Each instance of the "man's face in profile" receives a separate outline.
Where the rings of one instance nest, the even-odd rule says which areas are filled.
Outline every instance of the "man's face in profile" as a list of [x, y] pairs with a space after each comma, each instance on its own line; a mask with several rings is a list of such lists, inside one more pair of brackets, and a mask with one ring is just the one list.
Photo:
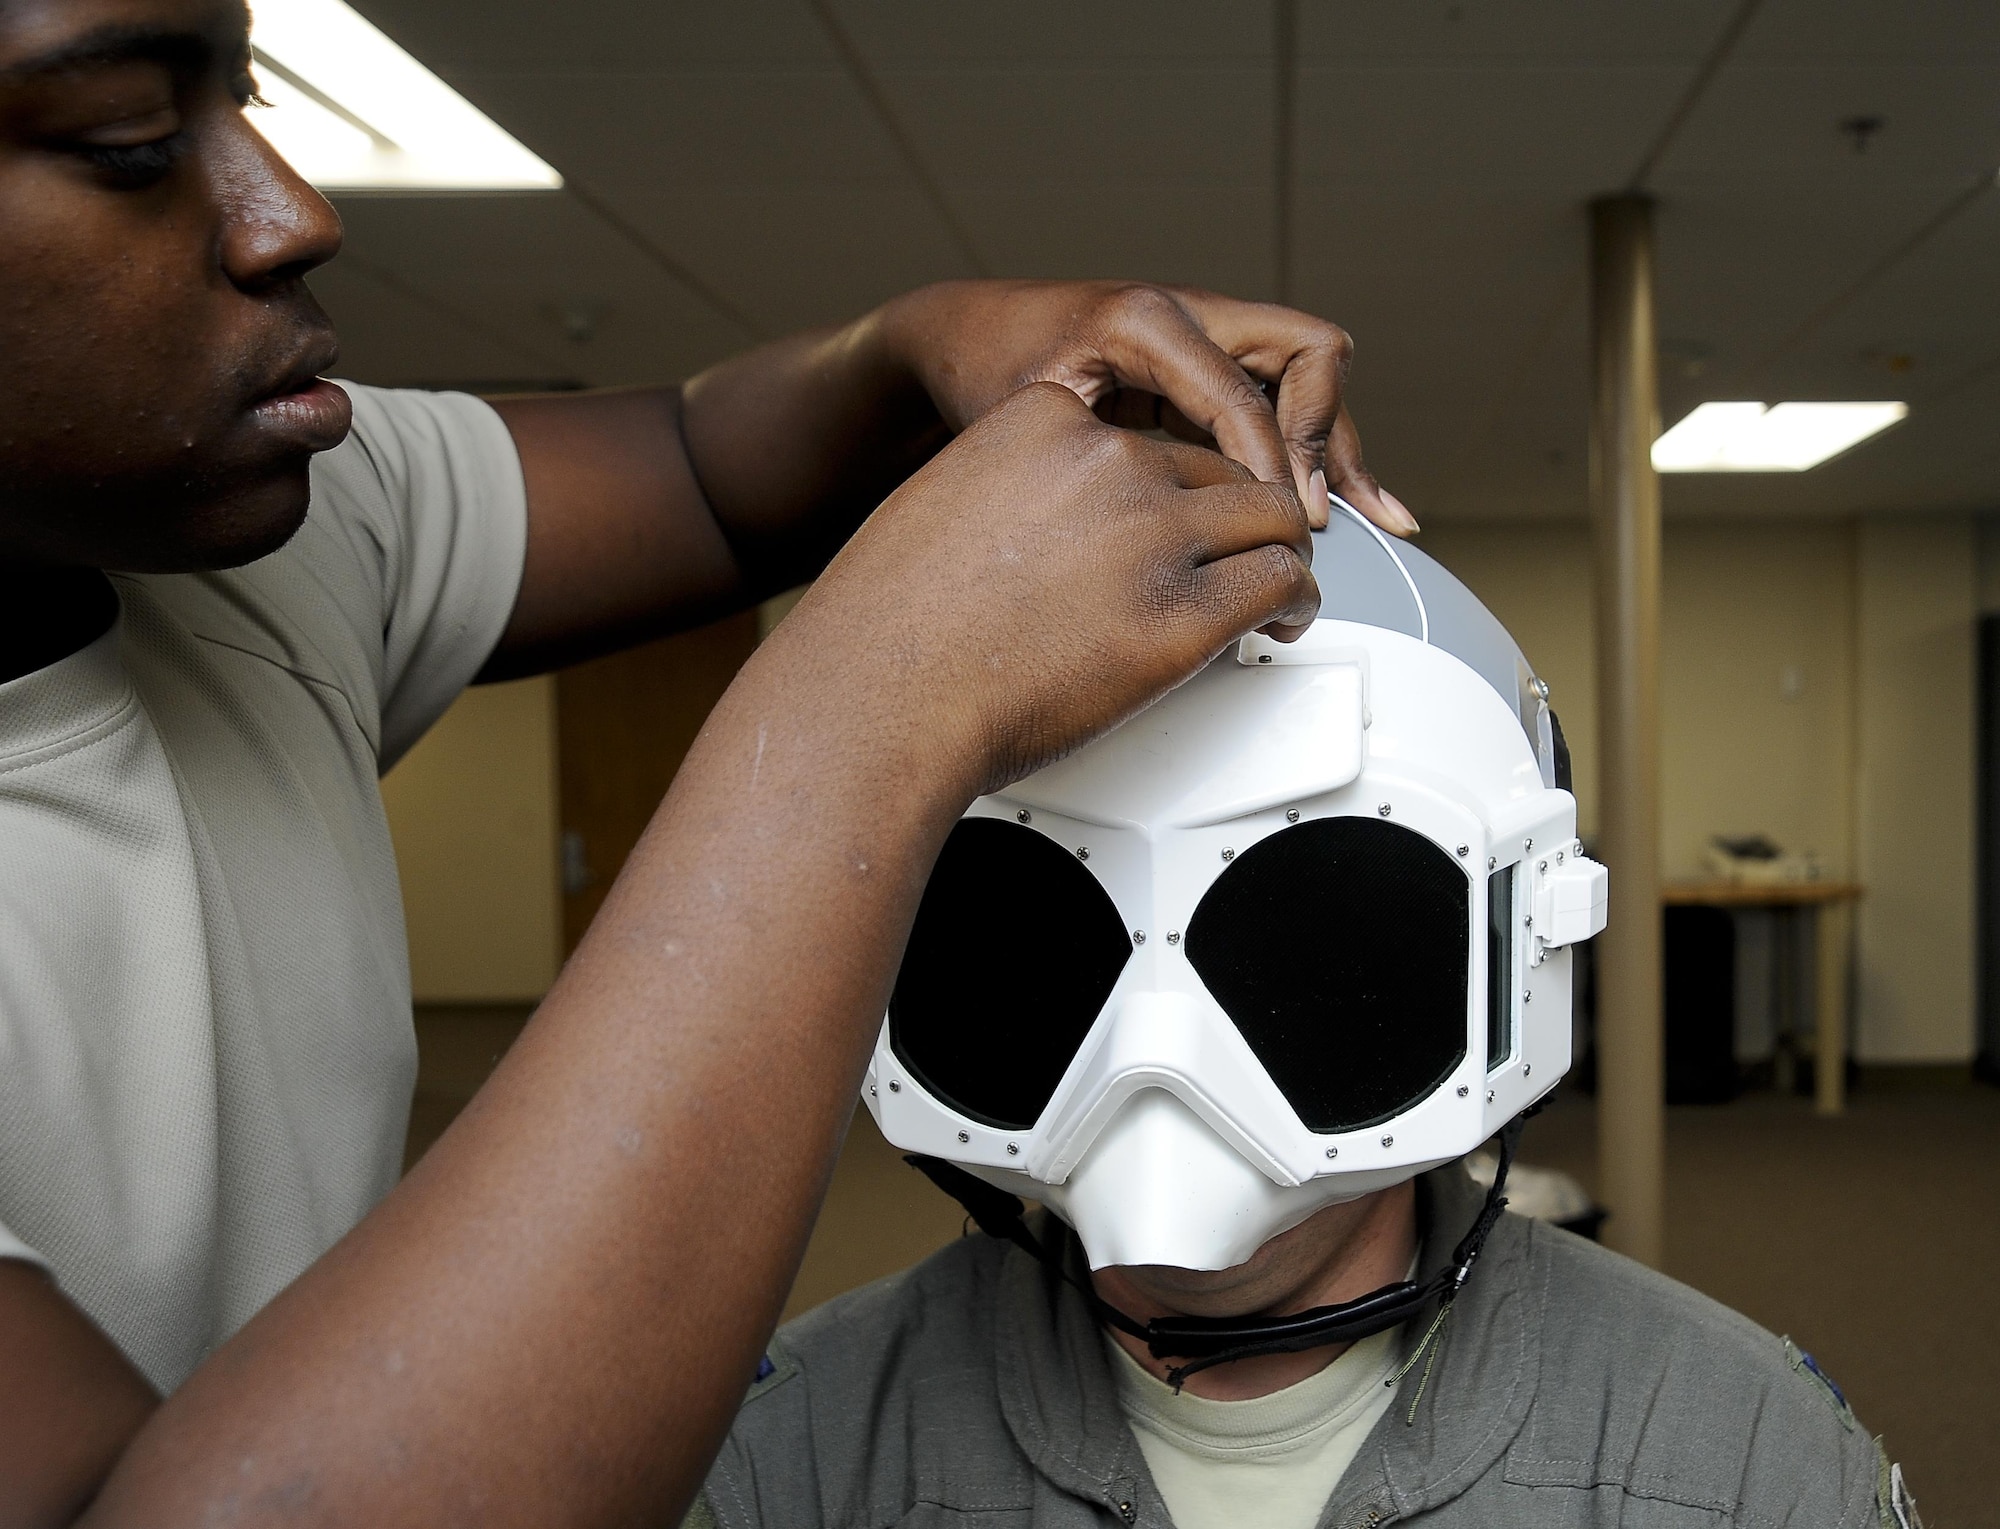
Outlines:
[[342, 439], [350, 421], [345, 395], [316, 379], [336, 358], [333, 331], [302, 279], [339, 249], [340, 227], [332, 208], [286, 166], [242, 114], [254, 88], [242, 0], [0, 0], [0, 559], [160, 572], [236, 565], [276, 549], [296, 530], [306, 511], [308, 458]]

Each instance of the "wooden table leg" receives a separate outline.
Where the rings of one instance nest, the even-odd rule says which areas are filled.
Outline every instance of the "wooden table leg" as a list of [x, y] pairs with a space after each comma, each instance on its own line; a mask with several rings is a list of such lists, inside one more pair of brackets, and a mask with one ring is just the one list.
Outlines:
[[1818, 905], [1815, 921], [1816, 1113], [1836, 1116], [1844, 1111], [1845, 1090], [1847, 1006], [1848, 907], [1842, 902], [1829, 901]]

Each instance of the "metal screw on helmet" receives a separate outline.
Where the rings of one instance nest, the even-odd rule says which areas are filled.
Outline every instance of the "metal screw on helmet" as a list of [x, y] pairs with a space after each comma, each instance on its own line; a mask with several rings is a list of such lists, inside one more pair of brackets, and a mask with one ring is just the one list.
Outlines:
[[1532, 1001], [1533, 994], [1532, 990], [1524, 990], [1522, 994], [1522, 1002], [1526, 1004]]
[[900, 1082], [892, 1079], [889, 1083], [890, 1092], [900, 1092], [901, 1088]]
[[876, 1085], [870, 1084], [868, 1088], [868, 1092], [871, 1097], [878, 1097], [878, 1093]]
[[1087, 847], [1079, 846], [1076, 851], [1077, 858], [1082, 861], [1087, 861], [1089, 858], [1089, 852]]
[[1532, 1064], [1524, 1063], [1523, 1068], [1523, 1077], [1531, 1076], [1532, 1070]]
[[1489, 872], [1495, 869], [1497, 865], [1497, 858], [1489, 856], [1488, 863]]
[[1469, 854], [1469, 845], [1461, 844], [1457, 848], [1457, 853], [1459, 857], [1464, 858]]
[[1221, 859], [1225, 861], [1233, 860], [1235, 852], [1232, 848], [1225, 847], [1221, 852]]
[[1530, 684], [1531, 688], [1538, 698], [1544, 702], [1548, 700], [1550, 693], [1550, 687], [1546, 681], [1539, 677], [1531, 678]]
[[1525, 915], [1522, 922], [1524, 927], [1532, 928], [1533, 922], [1532, 914]]
[[1379, 816], [1386, 818], [1390, 816], [1392, 811], [1391, 803], [1386, 802], [1379, 804], [1377, 810]]
[[1167, 938], [1168, 945], [1177, 945], [1180, 941], [1181, 937], [1180, 930], [1169, 931]]
[[1523, 840], [1523, 853], [1525, 854], [1532, 851], [1534, 840], [1530, 837]]
[[1135, 946], [1143, 946], [1146, 942], [1147, 938], [1145, 930], [1134, 930], [1132, 934], [1132, 939]]
[[1470, 1090], [1468, 1085], [1462, 1084], [1457, 1087], [1457, 1096], [1461, 1098], [1468, 1097]]
[[1017, 821], [1023, 824], [1029, 824], [1032, 820], [1032, 815], [1030, 811], [1026, 809], [1022, 809], [1017, 812]]
[[1337, 1158], [1338, 1154], [1338, 1147], [1329, 1147], [1325, 1149], [1325, 1155], [1329, 1160]]
[[1009, 1156], [1018, 1156], [1020, 1151], [1019, 1144], [1010, 1142], [1006, 1145], [1006, 1150]]
[[1381, 1143], [1384, 1148], [1392, 1147], [1394, 1139], [1393, 1135], [1384, 1135], [1381, 1139]]
[[969, 1143], [969, 1133], [963, 1130], [957, 1132], [957, 1140], [961, 1143]]
[[1546, 873], [1548, 869], [1548, 862], [1543, 860], [1538, 863], [1537, 869], [1539, 873]]
[[1288, 822], [1295, 823], [1299, 821], [1301, 815], [1298, 808], [1287, 809], [1286, 818]]
[[1565, 858], [1564, 852], [1559, 850], [1556, 853], [1554, 858], [1556, 863], [1559, 865], [1563, 863]]
[[1491, 1104], [1495, 1101], [1496, 1096], [1494, 1091], [1489, 1089], [1486, 1093], [1486, 1103]]

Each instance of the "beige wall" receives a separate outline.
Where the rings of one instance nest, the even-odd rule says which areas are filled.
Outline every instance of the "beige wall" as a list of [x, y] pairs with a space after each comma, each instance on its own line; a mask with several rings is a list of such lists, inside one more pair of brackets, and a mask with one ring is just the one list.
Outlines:
[[[1817, 851], [1830, 875], [1857, 875], [1869, 891], [1857, 926], [1856, 1053], [1865, 1061], [1956, 1061], [1971, 1055], [1974, 965], [1972, 856], [1973, 652], [1977, 575], [1971, 520], [1885, 517], [1868, 521], [1668, 522], [1663, 545], [1662, 677], [1662, 855], [1668, 877], [1699, 876], [1703, 848], [1711, 834], [1764, 832], [1788, 849]], [[1573, 749], [1583, 830], [1596, 827], [1594, 670], [1588, 532], [1583, 524], [1447, 527], [1426, 533], [1423, 544], [1490, 603], [1544, 676]]]
[[1868, 893], [1859, 910], [1858, 1050], [1863, 1059], [1919, 1062], [1963, 1059], [1974, 1051], [1974, 833], [1975, 669], [1978, 574], [1973, 522], [1960, 517], [1868, 521], [1862, 525], [1858, 612], [1860, 639], [1858, 801], [1859, 873]]
[[419, 1003], [489, 1003], [537, 1000], [554, 978], [560, 955], [553, 679], [537, 679], [470, 689], [386, 779], [382, 788], [397, 852], [406, 908], [414, 995]]

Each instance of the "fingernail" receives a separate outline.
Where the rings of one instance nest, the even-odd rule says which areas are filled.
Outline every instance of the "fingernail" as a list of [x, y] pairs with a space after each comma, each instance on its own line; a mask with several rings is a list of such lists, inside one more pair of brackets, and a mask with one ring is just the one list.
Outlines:
[[1306, 508], [1310, 522], [1314, 527], [1325, 526], [1331, 511], [1326, 477], [1323, 470], [1316, 468], [1309, 478]]
[[1415, 518], [1399, 499], [1387, 490], [1378, 488], [1378, 497], [1389, 514], [1397, 530], [1406, 535], [1419, 532], [1421, 528]]

